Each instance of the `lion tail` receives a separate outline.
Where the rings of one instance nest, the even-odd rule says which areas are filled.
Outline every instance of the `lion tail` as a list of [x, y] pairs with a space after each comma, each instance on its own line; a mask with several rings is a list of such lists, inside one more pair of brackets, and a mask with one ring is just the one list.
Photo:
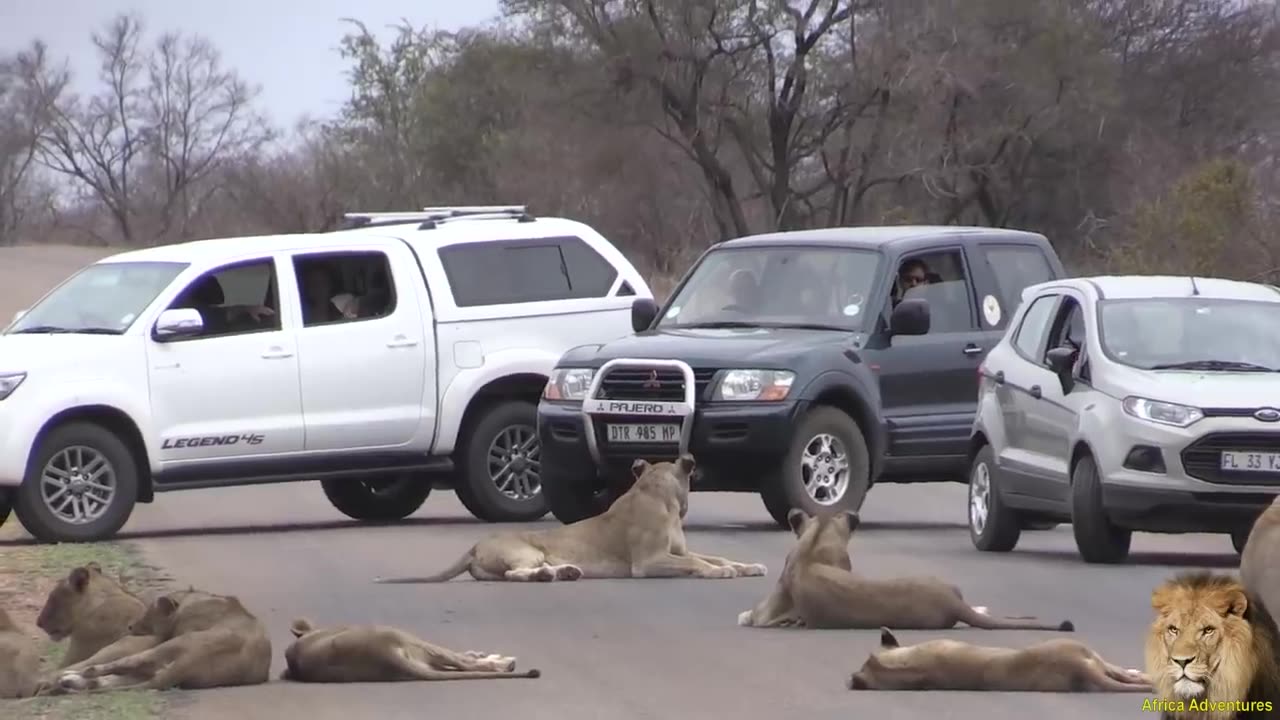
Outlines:
[[1070, 620], [1064, 620], [1058, 623], [1048, 623], [1040, 621], [1032, 617], [996, 617], [979, 611], [971, 606], [964, 604], [960, 613], [960, 620], [970, 626], [985, 629], [1036, 630], [1044, 630], [1066, 632], [1074, 632], [1074, 623]]
[[464, 554], [448, 568], [434, 575], [418, 577], [375, 578], [374, 583], [381, 584], [408, 584], [445, 582], [470, 569], [474, 556], [474, 547]]

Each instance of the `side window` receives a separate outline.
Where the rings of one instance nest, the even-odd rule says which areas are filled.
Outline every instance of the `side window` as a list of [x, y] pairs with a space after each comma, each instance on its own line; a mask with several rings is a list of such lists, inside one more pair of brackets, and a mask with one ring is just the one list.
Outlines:
[[528, 240], [458, 244], [441, 248], [438, 253], [453, 293], [455, 303], [460, 307], [598, 297], [605, 297], [617, 276], [617, 270], [584, 241], [576, 237], [557, 237]]
[[1052, 314], [1058, 295], [1045, 295], [1035, 299], [1024, 314], [1013, 339], [1013, 345], [1026, 358], [1035, 362], [1041, 361], [1052, 318]]
[[962, 254], [958, 249], [909, 256], [900, 263], [898, 274], [892, 291], [895, 304], [903, 299], [920, 298], [928, 301], [930, 313], [930, 334], [971, 331], [976, 329], [973, 321], [971, 284], [966, 272]]
[[1064, 298], [1063, 303], [1054, 323], [1049, 343], [1043, 351], [1047, 353], [1048, 349], [1059, 347], [1073, 347], [1077, 353], [1074, 362], [1074, 376], [1087, 382], [1091, 380], [1086, 345], [1086, 328], [1083, 308], [1077, 300], [1069, 296]]
[[396, 309], [397, 297], [388, 258], [384, 253], [375, 251], [312, 253], [294, 256], [293, 263], [298, 285], [304, 327], [369, 320], [388, 316]]
[[1013, 313], [1019, 304], [1022, 292], [1026, 287], [1053, 279], [1053, 271], [1042, 250], [1033, 246], [1007, 245], [982, 245], [981, 248], [1001, 295], [999, 299], [1003, 310], [1006, 315]]
[[200, 334], [184, 338], [178, 342], [223, 336], [281, 330], [281, 322], [279, 313], [278, 292], [274, 262], [269, 258], [238, 263], [206, 273], [191, 283], [173, 302], [168, 308], [192, 308], [200, 312], [204, 326]]

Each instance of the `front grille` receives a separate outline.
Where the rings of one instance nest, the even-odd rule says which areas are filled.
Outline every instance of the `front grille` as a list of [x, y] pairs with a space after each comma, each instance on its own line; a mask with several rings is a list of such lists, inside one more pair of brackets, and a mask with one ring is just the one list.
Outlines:
[[[602, 380], [597, 395], [599, 399], [667, 401], [683, 401], [685, 391], [683, 374], [679, 370], [667, 368], [646, 368], [633, 366], [610, 369]], [[716, 369], [694, 369], [695, 383], [695, 398], [702, 399], [716, 372]]]
[[1236, 433], [1213, 433], [1200, 438], [1182, 451], [1181, 457], [1184, 468], [1189, 476], [1213, 483], [1233, 485], [1280, 485], [1280, 472], [1265, 472], [1222, 470], [1220, 466], [1222, 451], [1280, 453], [1280, 432], [1240, 432]]

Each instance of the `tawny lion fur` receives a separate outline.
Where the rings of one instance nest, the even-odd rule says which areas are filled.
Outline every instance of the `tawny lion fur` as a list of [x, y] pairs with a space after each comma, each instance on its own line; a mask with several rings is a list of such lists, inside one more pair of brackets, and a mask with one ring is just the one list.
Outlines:
[[[1161, 701], [1188, 703], [1187, 711], [1164, 711], [1163, 720], [1249, 720], [1273, 717], [1280, 708], [1280, 666], [1277, 662], [1277, 628], [1264, 606], [1254, 602], [1241, 582], [1231, 575], [1200, 571], [1179, 574], [1153, 590], [1151, 601], [1155, 614], [1145, 641], [1145, 668]], [[1189, 700], [1208, 701], [1211, 707], [1234, 702], [1271, 702], [1273, 711], [1236, 712], [1228, 706], [1220, 711], [1190, 710]]]
[[1129, 670], [1108, 662], [1080, 641], [1065, 639], [1049, 640], [1020, 649], [984, 646], [948, 639], [933, 640], [902, 647], [889, 628], [881, 628], [881, 648], [869, 656], [861, 668], [850, 676], [847, 686], [851, 690], [918, 690], [1029, 692], [1150, 692], [1153, 686], [1139, 670]]
[[982, 629], [1026, 629], [1074, 631], [1073, 622], [1045, 623], [1030, 617], [994, 617], [968, 604], [957, 587], [934, 577], [909, 577], [886, 579], [869, 579], [853, 573], [848, 548], [849, 539], [859, 523], [859, 516], [852, 512], [810, 516], [801, 509], [793, 509], [788, 515], [788, 521], [798, 540], [788, 555], [775, 589], [753, 609], [739, 613], [738, 624], [751, 627], [797, 627], [835, 629], [872, 629], [882, 627], [898, 629], [948, 629], [960, 622]]
[[1270, 505], [1255, 521], [1242, 554], [1239, 569], [1242, 584], [1251, 595], [1264, 605], [1273, 618], [1280, 610], [1280, 495]]
[[0, 608], [0, 699], [20, 699], [34, 696], [38, 688], [41, 665], [41, 652], [35, 640], [15, 624], [5, 609]]
[[516, 658], [476, 651], [457, 652], [425, 641], [409, 633], [392, 627], [376, 625], [349, 625], [318, 629], [307, 619], [298, 618], [291, 625], [291, 631], [296, 639], [285, 651], [286, 668], [280, 677], [285, 680], [320, 683], [378, 682], [534, 678], [542, 676], [539, 669], [515, 672]]
[[68, 667], [84, 660], [128, 634], [130, 625], [146, 613], [146, 603], [126, 589], [122, 583], [105, 575], [98, 563], [90, 562], [83, 566], [74, 568], [51, 589], [36, 622], [37, 626], [55, 642], [70, 639], [61, 666]]
[[651, 463], [639, 458], [631, 466], [636, 479], [632, 487], [600, 515], [549, 530], [500, 533], [479, 542], [450, 567], [433, 576], [374, 580], [380, 583], [424, 583], [445, 582], [468, 570], [474, 579], [492, 581], [549, 581], [588, 578], [649, 578], [666, 577], [729, 578], [765, 575], [766, 567], [693, 552], [688, 549], [682, 523], [687, 512], [690, 476], [696, 466], [692, 455], [684, 454], [674, 462]]
[[198, 590], [188, 590], [158, 596], [133, 628], [134, 636], [152, 636], [158, 643], [148, 649], [100, 664], [89, 665], [78, 671], [63, 671], [58, 680], [61, 689], [71, 691], [126, 689], [202, 689], [262, 684], [269, 680], [271, 646], [268, 634], [262, 623], [233, 596], [218, 595]]

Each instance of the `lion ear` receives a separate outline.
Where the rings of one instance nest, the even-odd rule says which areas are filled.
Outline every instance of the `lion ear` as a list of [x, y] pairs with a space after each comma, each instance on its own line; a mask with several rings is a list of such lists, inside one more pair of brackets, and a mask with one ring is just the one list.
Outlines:
[[1219, 611], [1224, 615], [1234, 615], [1242, 618], [1249, 605], [1245, 592], [1239, 588], [1233, 588], [1222, 593], [1219, 598], [1216, 598]]
[[631, 468], [633, 475], [638, 480], [650, 466], [647, 460], [640, 458], [636, 458], [633, 462]]
[[900, 646], [900, 644], [896, 637], [888, 627], [881, 627], [880, 643], [882, 648], [896, 648]]
[[845, 513], [845, 517], [848, 528], [851, 533], [856, 530], [860, 523], [860, 517], [858, 513], [850, 511]]
[[799, 508], [793, 508], [788, 512], [787, 519], [788, 525], [798, 537], [802, 532], [805, 524], [809, 518], [805, 511]]
[[167, 596], [162, 596], [157, 599], [157, 606], [161, 613], [167, 615], [171, 615], [176, 612], [178, 605], [176, 601], [171, 597], [166, 595]]
[[76, 567], [69, 573], [69, 580], [72, 588], [78, 592], [85, 592], [90, 578], [90, 571], [84, 567]]
[[677, 467], [686, 475], [691, 475], [696, 467], [696, 462], [692, 454], [686, 452], [680, 455], [676, 462]]
[[1151, 596], [1151, 605], [1157, 614], [1163, 614], [1168, 610], [1172, 603], [1173, 590], [1164, 586], [1154, 589]]

